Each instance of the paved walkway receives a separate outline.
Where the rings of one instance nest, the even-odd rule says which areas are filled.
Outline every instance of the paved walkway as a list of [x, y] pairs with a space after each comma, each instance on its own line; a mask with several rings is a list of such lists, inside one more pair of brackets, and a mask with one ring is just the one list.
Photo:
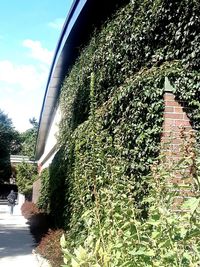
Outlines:
[[40, 266], [36, 258], [32, 253], [32, 249], [34, 248], [34, 241], [29, 231], [28, 225], [23, 217], [19, 215], [10, 215], [8, 212], [6, 207], [1, 206], [0, 209], [0, 267], [14, 267], [18, 266], [23, 267], [27, 266], [28, 267], [38, 267]]

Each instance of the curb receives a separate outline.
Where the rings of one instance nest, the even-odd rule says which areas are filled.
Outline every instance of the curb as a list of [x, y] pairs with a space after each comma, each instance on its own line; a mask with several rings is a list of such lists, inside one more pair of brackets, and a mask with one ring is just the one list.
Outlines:
[[36, 252], [33, 248], [32, 253], [35, 257], [37, 260], [39, 264], [39, 267], [52, 267], [48, 260], [42, 257], [40, 254], [36, 253]]

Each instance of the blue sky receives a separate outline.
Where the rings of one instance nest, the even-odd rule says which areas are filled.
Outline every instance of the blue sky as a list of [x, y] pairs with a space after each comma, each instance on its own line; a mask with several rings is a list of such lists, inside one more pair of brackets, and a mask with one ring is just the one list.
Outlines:
[[20, 131], [24, 131], [32, 126], [29, 123], [29, 118], [35, 117], [38, 121], [41, 108], [50, 67], [52, 59], [64, 21], [72, 4], [73, 0], [36, 0], [32, 1], [22, 0], [5, 0], [0, 2], [0, 93], [0, 108], [11, 118], [16, 129]]

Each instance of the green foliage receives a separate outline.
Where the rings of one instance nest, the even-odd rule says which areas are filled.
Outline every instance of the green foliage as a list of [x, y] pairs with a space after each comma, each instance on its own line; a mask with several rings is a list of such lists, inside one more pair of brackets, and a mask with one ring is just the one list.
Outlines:
[[24, 162], [22, 162], [16, 166], [17, 173], [16, 182], [17, 185], [20, 193], [25, 194], [25, 195], [28, 199], [32, 194], [32, 187], [33, 183], [36, 179], [37, 175], [37, 165]]
[[[65, 266], [80, 267], [94, 266], [98, 267], [103, 266], [105, 267], [128, 266], [132, 267], [137, 266], [143, 267], [144, 266], [198, 266], [200, 262], [199, 230], [200, 206], [199, 175], [194, 181], [196, 195], [186, 200], [179, 207], [179, 213], [172, 209], [174, 199], [178, 194], [178, 189], [186, 188], [186, 183], [176, 187], [176, 191], [172, 190], [172, 186], [169, 182], [169, 177], [174, 177], [178, 169], [182, 174], [182, 180], [188, 178], [187, 167], [194, 165], [193, 152], [186, 157], [173, 163], [171, 159], [167, 160], [165, 157], [159, 157], [158, 162], [152, 166], [152, 174], [145, 177], [151, 185], [150, 193], [143, 201], [149, 205], [148, 220], [142, 220], [137, 217], [138, 212], [132, 194], [133, 185], [129, 181], [128, 177], [114, 176], [110, 176], [110, 182], [100, 190], [95, 190], [95, 207], [88, 207], [86, 212], [82, 213], [81, 219], [87, 228], [87, 237], [76, 244], [74, 250], [71, 248], [70, 233], [61, 238], [61, 245], [63, 249]], [[199, 171], [199, 159], [195, 163]], [[190, 189], [192, 185], [187, 185]]]
[[52, 219], [54, 226], [58, 228], [63, 227], [64, 224], [68, 221], [69, 217], [69, 212], [65, 212], [70, 210], [69, 203], [66, 196], [67, 192], [65, 180], [66, 171], [65, 168], [66, 164], [64, 158], [64, 152], [65, 151], [61, 150], [56, 153], [52, 163], [49, 168], [49, 213], [52, 218]]
[[6, 181], [10, 178], [11, 172], [10, 157], [10, 153], [18, 150], [17, 137], [17, 133], [14, 128], [11, 119], [9, 119], [7, 115], [3, 113], [4, 112], [0, 110], [0, 183]]
[[21, 142], [21, 135], [18, 131], [14, 130], [13, 133], [13, 141], [11, 143], [11, 147], [10, 151], [11, 155], [13, 155], [20, 154], [21, 152], [22, 145]]
[[[114, 96], [108, 104], [92, 113], [88, 120], [77, 128], [68, 143], [66, 166], [67, 181], [70, 186], [70, 202], [72, 206], [72, 214], [79, 214], [84, 208], [81, 203], [87, 202], [90, 206], [93, 202], [93, 196], [94, 182], [93, 177], [99, 176], [99, 181], [98, 188], [105, 185], [110, 176], [110, 165], [123, 166], [123, 174], [129, 177], [135, 185], [134, 196], [138, 202], [147, 191], [147, 187], [142, 180], [142, 176], [147, 173], [150, 165], [158, 152], [158, 143], [162, 129], [162, 124], [163, 120], [161, 115], [163, 108], [162, 92], [163, 84], [162, 79], [157, 75], [161, 72], [152, 72], [152, 77], [149, 76], [146, 80], [142, 76], [138, 77], [133, 81], [128, 82], [124, 87], [124, 91]], [[151, 108], [141, 105], [141, 89], [146, 90], [147, 96], [147, 101], [151, 104]], [[79, 192], [82, 190], [83, 199], [80, 199], [80, 195], [71, 192]], [[123, 113], [123, 120], [120, 119]], [[155, 97], [150, 99], [150, 95]], [[137, 102], [132, 100], [137, 98]]]
[[[60, 126], [59, 144], [63, 151], [59, 161], [55, 159], [51, 180], [54, 188], [60, 174], [56, 177], [56, 168], [65, 178], [65, 189], [66, 205], [64, 215], [67, 235], [64, 253], [67, 266], [193, 266], [198, 266], [199, 241], [197, 235], [193, 236], [189, 231], [197, 231], [199, 226], [195, 223], [195, 218], [199, 219], [199, 213], [193, 217], [194, 213], [198, 212], [198, 198], [193, 200], [196, 207], [193, 212], [182, 215], [168, 212], [172, 197], [166, 198], [166, 178], [169, 174], [163, 166], [156, 166], [157, 171], [155, 176], [150, 176], [151, 171], [150, 167], [159, 153], [163, 116], [163, 101], [164, 81], [167, 76], [174, 87], [174, 92], [178, 100], [185, 101], [188, 107], [188, 114], [192, 121], [194, 128], [198, 130], [200, 123], [200, 109], [199, 88], [200, 80], [199, 69], [200, 65], [199, 56], [199, 12], [200, 7], [199, 2], [186, 0], [180, 1], [165, 0], [149, 1], [140, 0], [131, 2], [116, 12], [103, 26], [99, 32], [94, 33], [88, 45], [81, 51], [80, 55], [64, 80], [60, 100], [62, 115]], [[186, 230], [187, 234], [181, 232], [184, 227], [185, 220], [189, 226]], [[156, 181], [156, 177], [160, 177], [160, 182]]]
[[[15, 130], [13, 125], [11, 119], [0, 110], [0, 182], [4, 182], [9, 180], [11, 173], [10, 155], [20, 154], [26, 155], [30, 157], [34, 157], [34, 151], [35, 147], [34, 145], [36, 141], [37, 134], [38, 124], [34, 118], [30, 122], [33, 126], [32, 128], [21, 134]], [[29, 167], [22, 164], [19, 168], [19, 178], [18, 180], [21, 192], [30, 195], [33, 178], [31, 178], [29, 182], [28, 179], [31, 177], [28, 173], [26, 175], [23, 169], [27, 167], [30, 174], [34, 176], [33, 171]]]
[[70, 219], [70, 203], [68, 199], [68, 191], [69, 186], [65, 180], [67, 170], [65, 169], [66, 165], [66, 160], [64, 154], [64, 150], [60, 149], [56, 154], [49, 168], [43, 170], [40, 176], [41, 182], [41, 186], [40, 195], [39, 199], [37, 203], [38, 208], [48, 213], [51, 218], [52, 223], [55, 228], [60, 228], [67, 224]]
[[37, 204], [38, 208], [42, 210], [47, 213], [49, 213], [50, 194], [50, 190], [49, 173], [49, 169], [47, 168], [43, 170], [40, 176], [41, 184], [40, 195]]
[[38, 127], [38, 123], [35, 118], [33, 118], [28, 121], [31, 123], [32, 127], [24, 132], [20, 134], [21, 142], [21, 149], [20, 153], [23, 155], [29, 156], [30, 158], [34, 158], [35, 149], [37, 136]]
[[10, 151], [11, 143], [13, 139], [13, 134], [14, 130], [13, 125], [11, 119], [7, 118], [9, 117], [3, 113], [4, 112], [0, 110], [0, 124], [1, 144], [1, 149], [3, 153], [3, 150], [8, 151], [6, 150]]
[[165, 62], [170, 62], [175, 60], [179, 60], [187, 71], [198, 70], [200, 62], [198, 57], [199, 45], [199, 22], [198, 18], [199, 10], [199, 4], [195, 1], [183, 0], [181, 4], [177, 1], [134, 1], [118, 11], [104, 26], [98, 34], [94, 35], [90, 43], [82, 52], [79, 58], [67, 76], [64, 83], [61, 98], [61, 105], [63, 114], [64, 114], [61, 128], [63, 139], [65, 138], [67, 132], [86, 119], [89, 111], [89, 103], [90, 77], [91, 73], [95, 72], [95, 90], [96, 100], [99, 106], [106, 100], [128, 79], [145, 67], [149, 69], [153, 66], [159, 66]]
[[199, 91], [200, 75], [199, 71], [193, 71], [191, 72], [186, 69], [182, 69], [180, 65], [179, 66], [174, 72], [173, 72], [169, 74], [169, 77], [171, 81], [174, 85], [177, 98], [180, 102], [185, 102], [186, 104], [186, 108], [187, 114], [191, 121], [193, 129], [197, 130], [197, 140], [199, 144], [200, 142], [200, 135], [199, 137], [200, 131], [200, 102]]

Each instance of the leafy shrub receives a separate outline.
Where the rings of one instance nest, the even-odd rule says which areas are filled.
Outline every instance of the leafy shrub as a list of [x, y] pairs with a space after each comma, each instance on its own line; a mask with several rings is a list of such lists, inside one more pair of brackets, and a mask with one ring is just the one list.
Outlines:
[[43, 237], [39, 245], [37, 246], [36, 251], [38, 253], [48, 260], [50, 260], [49, 261], [53, 267], [60, 267], [63, 261], [62, 253], [60, 245], [60, 239], [63, 233], [63, 230], [49, 230], [47, 234]]
[[23, 216], [27, 219], [29, 219], [34, 215], [39, 213], [39, 209], [37, 208], [36, 204], [32, 203], [34, 202], [25, 201], [21, 207], [21, 211]]
[[66, 196], [67, 192], [65, 181], [65, 161], [63, 155], [64, 150], [60, 149], [56, 154], [52, 163], [49, 168], [49, 214], [51, 217], [55, 228], [62, 228], [66, 220], [70, 218], [69, 212], [64, 218], [65, 211], [67, 205], [67, 210], [69, 210], [69, 201], [68, 203]]
[[[152, 167], [152, 174], [145, 177], [151, 185], [148, 196], [143, 199], [144, 203], [148, 204], [148, 219], [142, 220], [137, 216], [138, 212], [137, 208], [131, 194], [132, 188], [130, 183], [126, 177], [120, 179], [120, 183], [116, 183], [112, 180], [110, 185], [105, 186], [101, 191], [95, 191], [95, 206], [87, 209], [82, 215], [82, 219], [87, 227], [87, 238], [76, 243], [76, 247], [72, 250], [70, 239], [71, 233], [67, 231], [66, 238], [62, 236], [61, 240], [66, 266], [78, 267], [101, 266], [111, 267], [124, 266], [138, 266], [142, 267], [151, 266], [163, 266], [167, 267], [174, 266], [199, 266], [200, 262], [199, 254], [200, 252], [200, 225], [199, 221], [200, 217], [200, 195], [199, 172], [200, 168], [199, 159], [196, 159], [194, 151], [189, 144], [187, 151], [191, 152], [184, 157], [174, 161], [164, 155], [159, 157]], [[180, 191], [186, 189], [196, 193], [189, 198], [183, 199], [183, 203], [173, 208], [176, 197], [180, 197]], [[177, 170], [182, 176], [182, 183], [174, 185], [170, 181], [177, 176]], [[189, 168], [196, 171], [192, 173], [188, 172]], [[120, 191], [125, 193], [119, 194]]]
[[20, 193], [24, 194], [26, 198], [27, 199], [31, 199], [32, 193], [32, 187], [33, 183], [36, 179], [38, 173], [37, 170], [37, 166], [36, 164], [32, 164], [23, 162], [19, 164], [18, 164], [16, 168], [17, 172], [16, 183], [18, 187]]
[[39, 198], [37, 204], [38, 208], [46, 212], [47, 213], [49, 213], [50, 195], [49, 175], [49, 169], [47, 168], [43, 170], [40, 176], [41, 182], [41, 186]]

